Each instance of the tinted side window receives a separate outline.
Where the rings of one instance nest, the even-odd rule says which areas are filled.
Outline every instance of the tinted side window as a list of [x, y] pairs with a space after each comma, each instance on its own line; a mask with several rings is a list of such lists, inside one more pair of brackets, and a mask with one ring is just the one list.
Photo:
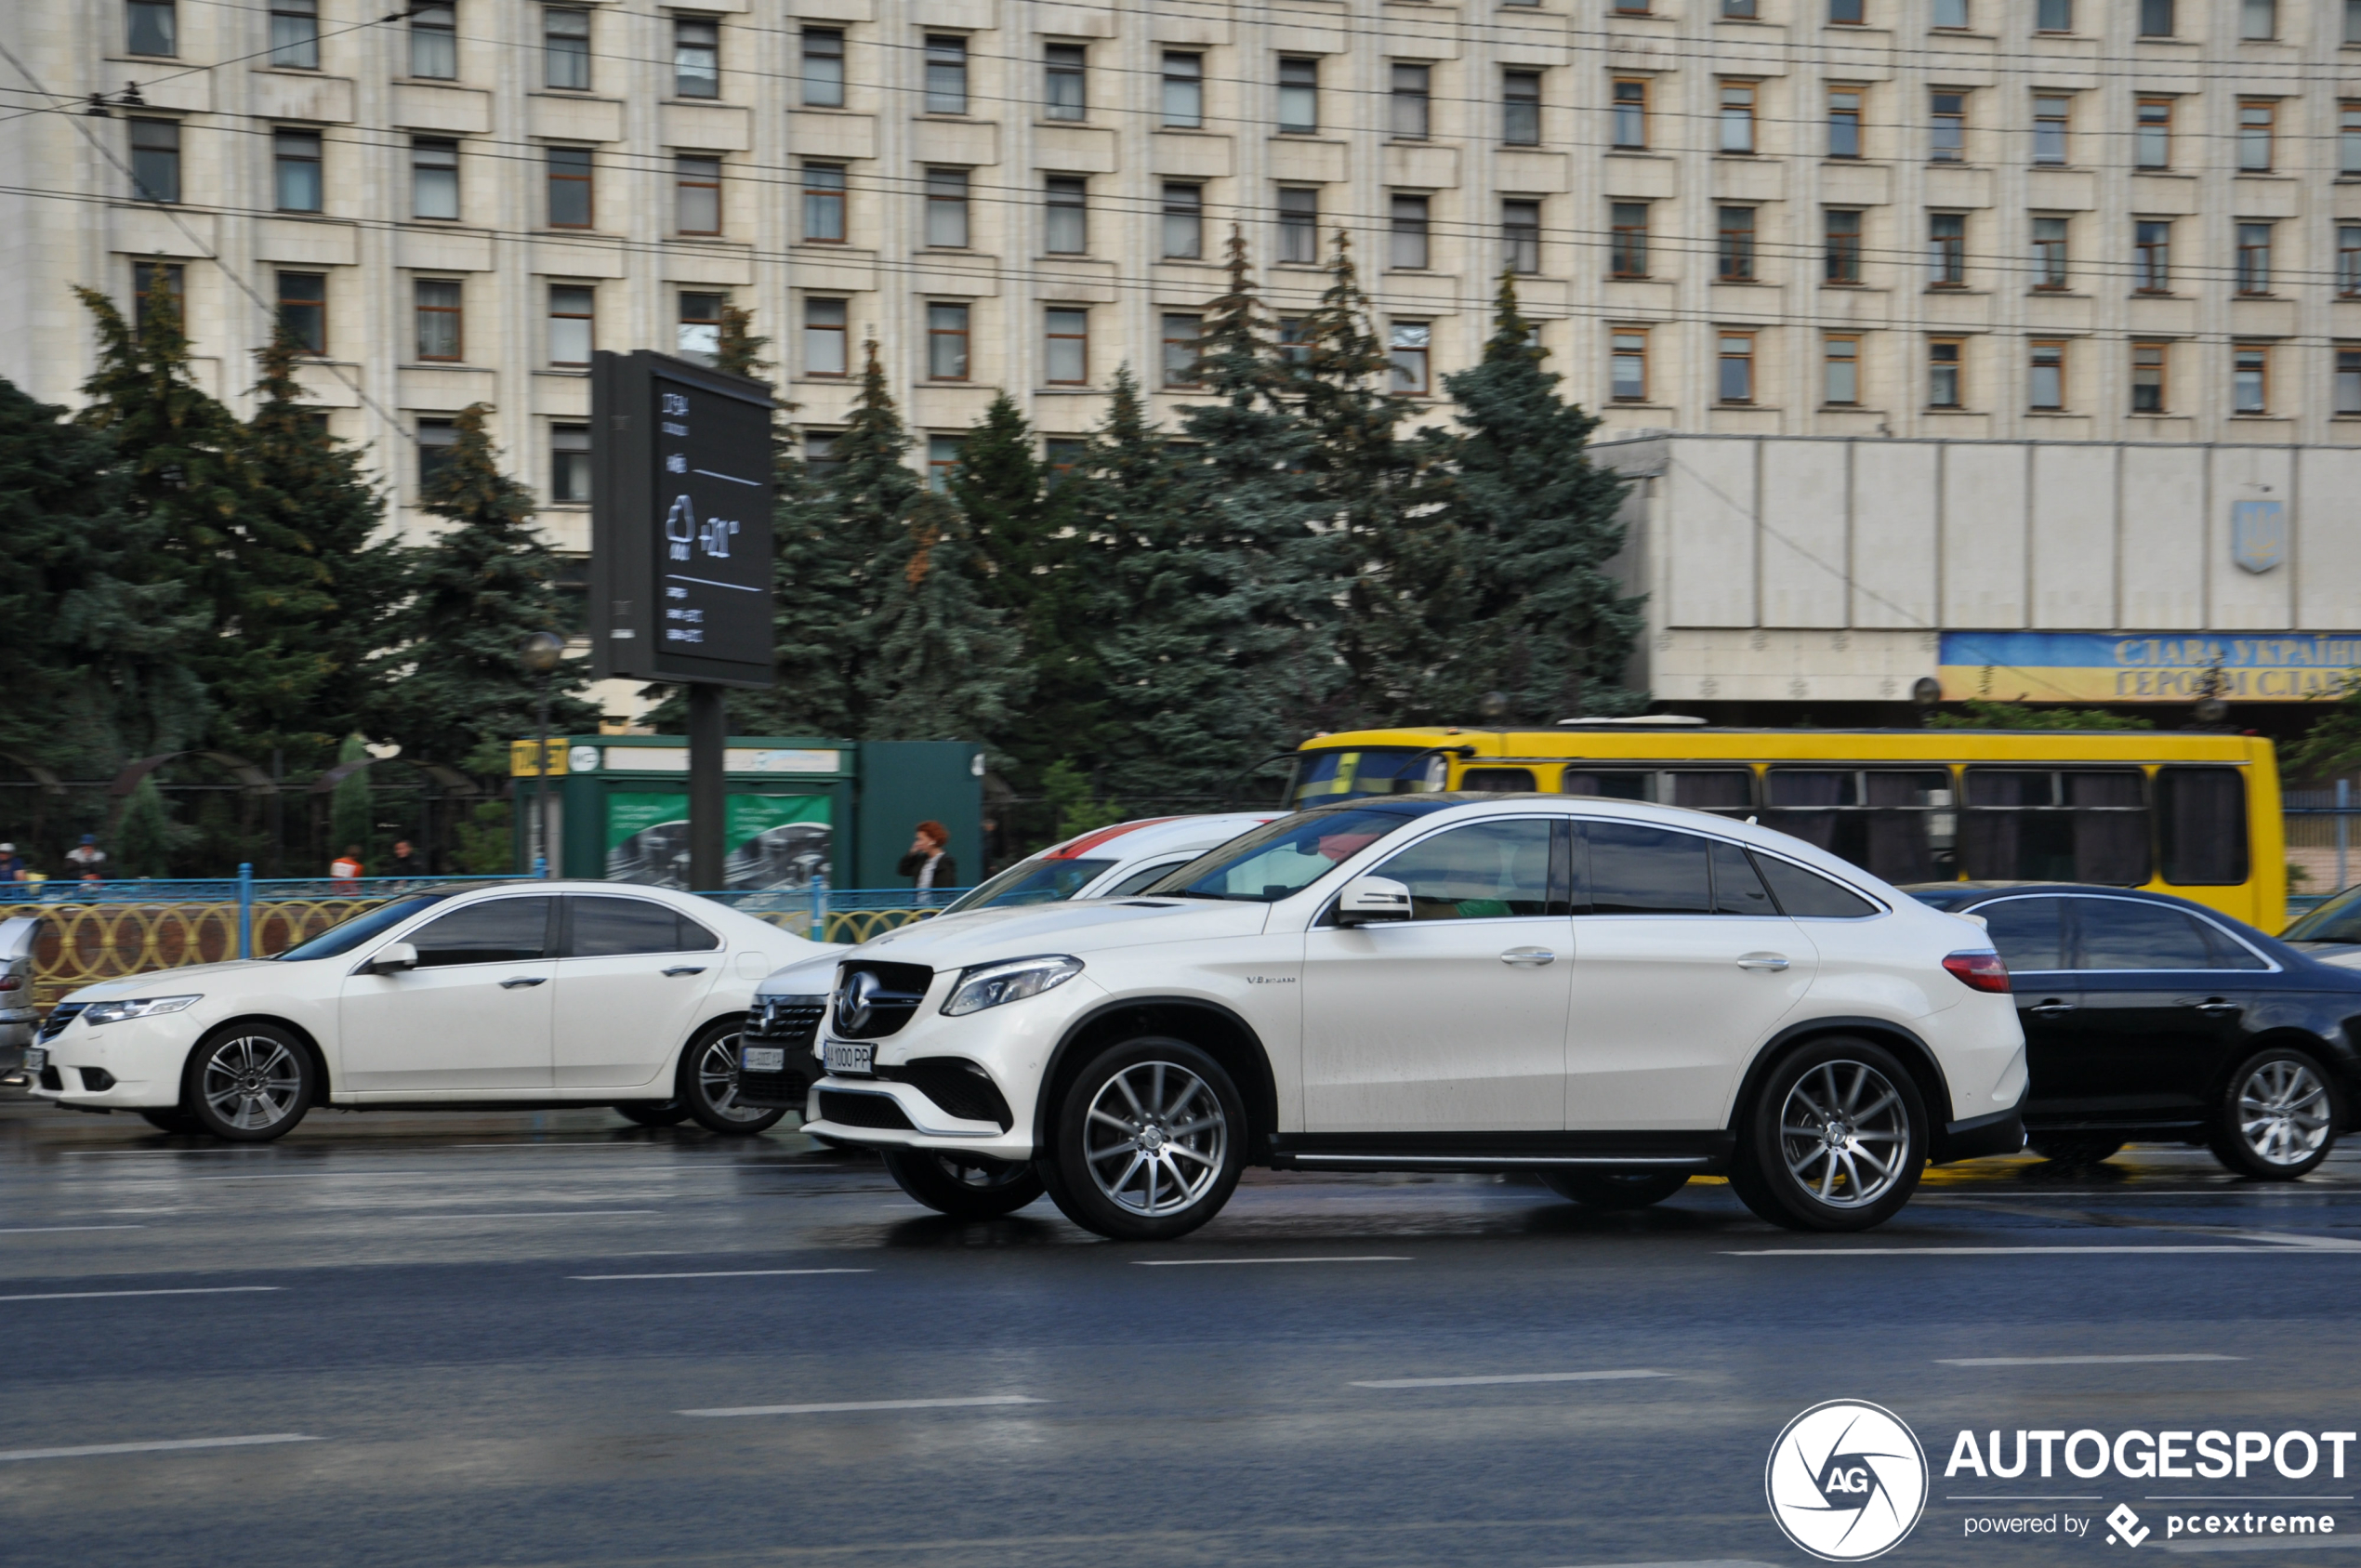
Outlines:
[[2212, 953], [2212, 968], [2220, 969], [2260, 970], [2269, 969], [2269, 964], [2253, 951], [2218, 929], [2199, 921]]
[[[603, 956], [682, 951], [683, 920], [671, 907], [648, 900], [619, 897], [578, 896], [572, 899], [569, 956]], [[716, 945], [709, 932], [696, 926], [693, 931], [705, 938], [700, 947]]]
[[1168, 860], [1133, 872], [1099, 895], [1102, 897], [1125, 896], [1138, 892], [1161, 878], [1184, 862]]
[[1876, 905], [1829, 878], [1772, 855], [1757, 856], [1757, 861], [1784, 914], [1797, 917], [1848, 918], [1866, 916], [1879, 913]]
[[2249, 875], [2249, 852], [2244, 777], [2238, 770], [2228, 768], [2167, 768], [2160, 770], [2157, 780], [2158, 829], [2163, 881], [2178, 885], [2232, 885], [2244, 882]]
[[2011, 970], [2022, 972], [2051, 971], [2064, 969], [2063, 901], [2056, 898], [2019, 898], [1985, 904], [1973, 912], [1985, 917], [1991, 941]]
[[1399, 880], [1410, 889], [1414, 920], [1541, 916], [1549, 913], [1551, 824], [1547, 820], [1522, 819], [1471, 824], [1446, 831], [1403, 851], [1378, 867], [1375, 875]]
[[2072, 900], [2077, 929], [2077, 968], [2098, 970], [2203, 969], [2212, 968], [2212, 955], [2200, 923], [2170, 907], [2124, 900], [2090, 898]]
[[1715, 913], [1726, 915], [1775, 916], [1778, 911], [1746, 850], [1734, 844], [1713, 842], [1711, 851]]
[[421, 968], [468, 964], [515, 962], [540, 959], [547, 955], [547, 929], [553, 900], [548, 895], [501, 899], [467, 906], [434, 919], [411, 939]]
[[1585, 823], [1579, 828], [1587, 850], [1588, 874], [1577, 889], [1575, 910], [1594, 915], [1639, 915], [1710, 914], [1713, 907], [1709, 841], [1692, 834], [1629, 824]]

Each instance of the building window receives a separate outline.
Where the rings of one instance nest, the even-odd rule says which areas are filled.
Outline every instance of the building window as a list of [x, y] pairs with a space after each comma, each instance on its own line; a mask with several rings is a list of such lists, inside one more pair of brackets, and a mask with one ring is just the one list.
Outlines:
[[1201, 259], [1203, 253], [1203, 188], [1197, 184], [1167, 182], [1162, 186], [1162, 256], [1170, 259]]
[[1860, 211], [1829, 209], [1824, 213], [1825, 252], [1826, 257], [1825, 280], [1831, 284], [1858, 284], [1861, 281], [1863, 215]]
[[1045, 178], [1045, 249], [1051, 254], [1083, 254], [1088, 248], [1087, 180], [1081, 177], [1051, 176]]
[[1389, 266], [1396, 270], [1425, 270], [1429, 265], [1430, 199], [1426, 196], [1396, 194], [1391, 200], [1391, 237]]
[[1507, 199], [1502, 202], [1502, 231], [1504, 249], [1504, 265], [1510, 272], [1523, 275], [1537, 274], [1541, 270], [1540, 248], [1540, 202], [1530, 199]]
[[926, 112], [962, 115], [968, 111], [968, 41], [964, 36], [928, 34], [925, 43], [925, 78], [924, 105]]
[[2236, 225], [2236, 292], [2243, 296], [2267, 295], [2271, 291], [2273, 224], [2265, 222], [2240, 222]]
[[593, 217], [593, 167], [590, 149], [553, 147], [547, 149], [547, 218], [550, 228], [590, 228]]
[[1087, 114], [1086, 49], [1084, 46], [1050, 43], [1044, 46], [1045, 89], [1044, 105], [1045, 118], [1055, 121], [1083, 121]]
[[723, 312], [729, 302], [727, 294], [705, 292], [680, 292], [678, 296], [678, 317], [676, 326], [676, 354], [699, 364], [712, 365], [719, 352]]
[[1756, 84], [1723, 82], [1719, 90], [1720, 152], [1729, 154], [1752, 154], [1755, 151], [1755, 114], [1758, 89]]
[[548, 296], [547, 350], [550, 365], [572, 368], [588, 366], [593, 352], [596, 290], [593, 286], [578, 284], [551, 284]]
[[1611, 240], [1610, 272], [1612, 277], [1629, 279], [1645, 278], [1648, 274], [1648, 230], [1649, 205], [1644, 203], [1611, 203]]
[[842, 108], [845, 103], [846, 67], [844, 33], [839, 29], [804, 28], [801, 32], [801, 103], [807, 107]]
[[1960, 339], [1930, 339], [1928, 397], [1929, 406], [1937, 409], [1961, 407], [1963, 401], [1963, 384], [1962, 372], [1963, 344]]
[[1861, 25], [1865, 20], [1865, 0], [1828, 0], [1828, 21], [1830, 25]]
[[966, 381], [969, 374], [969, 307], [964, 304], [930, 303], [927, 306], [928, 354], [928, 377], [939, 381]]
[[310, 70], [320, 67], [318, 0], [270, 0], [270, 63], [274, 67]]
[[591, 86], [590, 12], [582, 9], [549, 7], [543, 12], [545, 86], [585, 91]]
[[1200, 128], [1204, 123], [1203, 57], [1196, 53], [1167, 52], [1162, 55], [1161, 78], [1161, 121], [1164, 126], [1177, 128]]
[[1648, 332], [1644, 329], [1616, 329], [1611, 333], [1610, 363], [1611, 398], [1616, 402], [1644, 402], [1648, 392]]
[[1840, 407], [1856, 406], [1859, 402], [1859, 373], [1860, 341], [1857, 336], [1828, 336], [1824, 341], [1823, 397], [1825, 404]]
[[297, 347], [313, 355], [324, 355], [327, 347], [326, 292], [327, 279], [325, 273], [281, 271], [276, 274], [278, 324]]
[[455, 140], [436, 138], [415, 138], [411, 145], [414, 218], [455, 220], [460, 216], [458, 147]]
[[1201, 333], [1201, 318], [1194, 314], [1164, 313], [1160, 318], [1162, 382], [1167, 388], [1184, 388], [1197, 385], [1196, 370]]
[[2337, 229], [2337, 264], [2336, 285], [2338, 294], [2344, 297], [2361, 297], [2361, 225], [2341, 223]]
[[842, 470], [843, 463], [837, 451], [837, 444], [842, 433], [838, 431], [806, 431], [804, 441], [804, 461], [807, 473], [815, 482], [828, 483]]
[[1611, 0], [1611, 9], [1617, 15], [1644, 16], [1651, 13], [1650, 0]]
[[1313, 264], [1317, 259], [1318, 235], [1318, 191], [1312, 188], [1284, 188], [1278, 191], [1278, 260], [1283, 263]]
[[1720, 402], [1737, 404], [1750, 403], [1753, 400], [1755, 336], [1751, 333], [1725, 332], [1718, 335], [1717, 396]]
[[1930, 96], [1930, 159], [1935, 162], [1959, 162], [1964, 159], [1966, 125], [1966, 93], [1937, 90]]
[[1430, 135], [1431, 105], [1431, 69], [1428, 65], [1395, 63], [1391, 68], [1391, 90], [1389, 118], [1390, 135], [1396, 139], [1425, 140]]
[[1043, 464], [1048, 472], [1047, 485], [1053, 490], [1071, 478], [1074, 470], [1088, 460], [1090, 443], [1085, 440], [1051, 437], [1045, 439], [1043, 445]]
[[185, 322], [185, 269], [182, 263], [135, 262], [133, 266], [133, 294], [132, 310], [135, 331], [144, 334], [151, 319], [152, 296], [160, 287], [172, 299], [176, 320]]
[[139, 199], [164, 203], [178, 203], [181, 198], [179, 122], [172, 120], [133, 119], [128, 124], [134, 193]]
[[849, 372], [849, 303], [846, 299], [808, 297], [804, 302], [803, 340], [803, 366], [806, 376], [842, 377]]
[[674, 18], [674, 89], [676, 97], [710, 99], [719, 97], [719, 23], [712, 18], [679, 17]]
[[559, 424], [550, 428], [550, 498], [554, 503], [578, 505], [591, 501], [591, 457], [588, 425]]
[[2064, 392], [2066, 344], [2059, 340], [2034, 340], [2029, 347], [2028, 406], [2032, 412], [2058, 412], [2065, 407]]
[[1394, 395], [1425, 396], [1430, 389], [1431, 323], [1393, 323], [1389, 330], [1390, 391]]
[[2275, 102], [2268, 100], [2242, 100], [2238, 106], [2237, 165], [2238, 172], [2268, 172], [2273, 168], [2275, 123]]
[[2268, 388], [2269, 349], [2262, 345], [2238, 345], [2234, 347], [2233, 385], [2233, 413], [2240, 415], [2262, 415], [2268, 413]]
[[462, 284], [456, 280], [415, 280], [414, 295], [416, 358], [422, 361], [456, 361], [462, 359]]
[[1082, 385], [1088, 382], [1088, 311], [1082, 308], [1051, 306], [1045, 310], [1045, 378], [1049, 385]]
[[2170, 99], [2144, 98], [2138, 100], [2136, 108], [2135, 165], [2143, 169], [2163, 169], [2170, 166], [2173, 102]]
[[2361, 349], [2340, 348], [2336, 350], [2334, 397], [2334, 413], [2340, 415], [2361, 415]]
[[925, 236], [928, 246], [938, 248], [965, 248], [969, 244], [969, 171], [962, 169], [929, 168], [926, 174], [925, 199]]
[[2342, 0], [2341, 42], [2346, 45], [2361, 44], [2361, 0]]
[[323, 209], [322, 139], [317, 131], [277, 128], [272, 134], [274, 202], [278, 211], [315, 214]]
[[1970, 24], [1968, 0], [1932, 0], [1932, 26], [1936, 30], [1958, 31], [1966, 30]]
[[[2348, 101], [2339, 104], [2339, 174], [2348, 177], [2361, 175], [2361, 103]], [[2361, 6], [2361, 0], [2354, 0], [2355, 6]]]
[[1281, 317], [1278, 322], [1276, 351], [1279, 359], [1286, 363], [1299, 365], [1307, 362], [1309, 349], [1304, 337], [1304, 319], [1298, 317]]
[[175, 0], [126, 0], [126, 50], [129, 54], [165, 57], [177, 57], [177, 10]]
[[1278, 130], [1283, 133], [1312, 133], [1318, 129], [1317, 59], [1306, 58], [1283, 58], [1278, 63]]
[[2037, 217], [2032, 219], [2034, 288], [2044, 290], [2063, 290], [2068, 285], [2068, 219], [2059, 217]]
[[415, 78], [442, 80], [456, 79], [455, 7], [451, 4], [414, 4], [408, 15], [409, 74]]
[[954, 435], [930, 435], [927, 444], [927, 485], [930, 490], [938, 494], [947, 493], [958, 465], [958, 458], [964, 437]]
[[841, 165], [807, 163], [801, 165], [802, 186], [802, 238], [806, 243], [840, 244], [847, 238], [847, 168]]
[[1643, 149], [1647, 147], [1649, 83], [1645, 78], [1616, 78], [1612, 85], [1611, 145], [1618, 149]]
[[2170, 38], [2174, 35], [2174, 0], [2138, 0], [2139, 36]]
[[2036, 27], [2038, 32], [2048, 33], [2064, 33], [2073, 32], [2074, 0], [2038, 0]]
[[1718, 275], [1722, 282], [1750, 282], [1755, 280], [1755, 257], [1756, 208], [1742, 206], [1722, 206], [1718, 209]]
[[2038, 165], [2062, 165], [2067, 164], [2068, 136], [2071, 98], [2062, 95], [2038, 95], [2034, 100], [2033, 162]]
[[457, 441], [456, 422], [451, 419], [420, 418], [415, 426], [418, 455], [418, 484], [421, 494], [430, 494], [436, 481], [449, 467]]
[[1827, 154], [1830, 158], [1855, 159], [1861, 157], [1861, 136], [1863, 91], [1855, 87], [1838, 87], [1829, 89], [1827, 96]]
[[1503, 72], [1502, 140], [1509, 146], [1538, 146], [1540, 142], [1541, 73], [1537, 72], [1510, 70]]
[[2153, 294], [2170, 292], [2170, 222], [2161, 220], [2140, 220], [2135, 222], [2135, 258], [2134, 284], [2136, 292]]
[[2136, 415], [2162, 415], [2168, 408], [2169, 346], [2162, 342], [2135, 342], [2131, 347], [2131, 412]]
[[2240, 0], [2240, 38], [2250, 41], [2274, 39], [2276, 33], [2276, 0]]
[[678, 232], [686, 235], [715, 235], [722, 232], [721, 161], [719, 157], [700, 154], [676, 154], [676, 220]]
[[1758, 16], [1757, 0], [1721, 0], [1721, 17], [1724, 20], [1755, 20]]
[[1956, 287], [1965, 285], [1965, 234], [1966, 214], [1930, 214], [1930, 283], [1937, 287]]

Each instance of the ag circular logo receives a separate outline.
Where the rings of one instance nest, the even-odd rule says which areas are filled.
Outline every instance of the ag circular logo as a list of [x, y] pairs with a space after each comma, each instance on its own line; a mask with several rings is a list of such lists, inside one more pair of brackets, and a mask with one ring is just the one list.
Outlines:
[[1922, 1515], [1930, 1472], [1923, 1451], [1908, 1426], [1880, 1406], [1855, 1401], [1831, 1401], [1813, 1407], [1791, 1420], [1774, 1442], [1766, 1469], [1766, 1494], [1774, 1521], [1796, 1546], [1825, 1561], [1859, 1561], [1880, 1555], [1906, 1538]]

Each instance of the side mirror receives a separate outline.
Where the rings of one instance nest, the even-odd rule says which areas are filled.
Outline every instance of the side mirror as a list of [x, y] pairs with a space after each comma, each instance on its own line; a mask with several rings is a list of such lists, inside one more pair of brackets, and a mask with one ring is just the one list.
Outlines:
[[1354, 927], [1373, 923], [1410, 919], [1412, 913], [1410, 890], [1401, 882], [1380, 876], [1363, 876], [1347, 883], [1336, 904], [1335, 922], [1339, 927]]
[[415, 968], [418, 962], [418, 955], [415, 946], [407, 942], [394, 942], [382, 949], [372, 958], [367, 967], [369, 973], [383, 974]]

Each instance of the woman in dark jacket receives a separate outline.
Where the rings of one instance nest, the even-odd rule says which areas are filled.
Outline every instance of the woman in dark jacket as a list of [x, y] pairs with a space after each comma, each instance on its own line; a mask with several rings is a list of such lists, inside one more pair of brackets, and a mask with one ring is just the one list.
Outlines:
[[911, 850], [897, 863], [897, 875], [915, 878], [916, 888], [924, 891], [957, 887], [956, 863], [946, 850], [950, 833], [940, 822], [930, 820], [917, 824]]

